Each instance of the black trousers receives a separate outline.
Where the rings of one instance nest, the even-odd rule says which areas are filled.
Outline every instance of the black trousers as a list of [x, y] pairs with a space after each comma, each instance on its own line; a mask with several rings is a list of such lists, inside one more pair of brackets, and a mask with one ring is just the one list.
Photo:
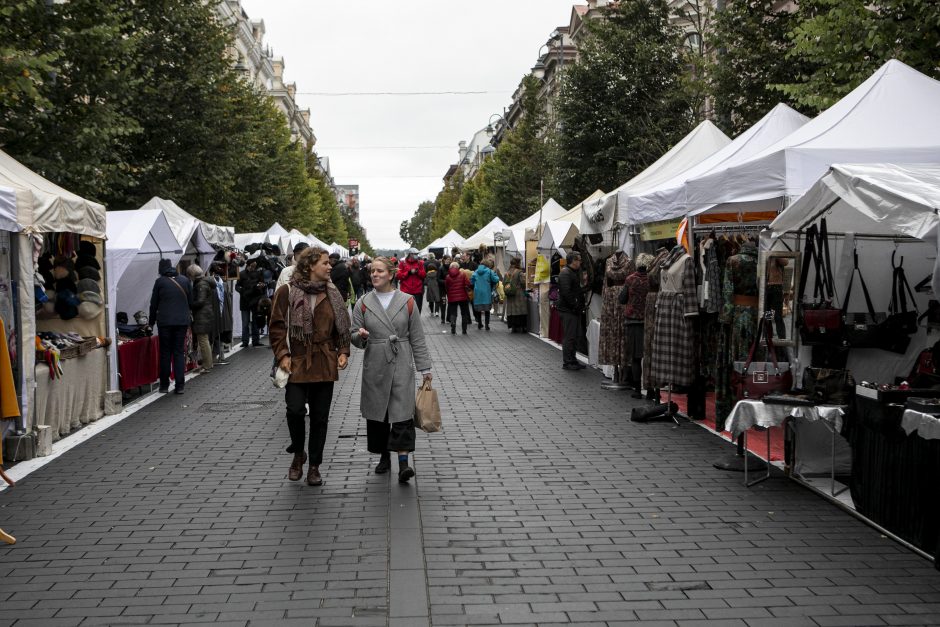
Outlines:
[[334, 381], [309, 383], [288, 383], [285, 389], [285, 399], [287, 407], [287, 422], [291, 440], [291, 444], [286, 451], [292, 453], [303, 453], [304, 449], [306, 405], [309, 404], [310, 412], [310, 427], [308, 448], [310, 464], [317, 466], [323, 462], [323, 451], [327, 435], [329, 414], [332, 398]]
[[423, 293], [419, 294], [410, 294], [415, 300], [419, 313], [423, 312], [422, 311], [422, 307], [424, 298], [424, 294]]
[[260, 341], [260, 329], [258, 323], [258, 316], [254, 310], [241, 310], [242, 318], [242, 329], [241, 346], [244, 347], [248, 346], [249, 338], [249, 333], [253, 344], [258, 345]]
[[177, 390], [184, 390], [185, 380], [185, 343], [186, 333], [189, 327], [185, 325], [158, 326], [159, 342], [160, 389], [169, 389], [171, 364]]
[[460, 311], [462, 330], [466, 331], [469, 324], [471, 316], [470, 311], [469, 302], [466, 300], [454, 303], [449, 302], [447, 308], [447, 318], [450, 323], [452, 328], [456, 328], [457, 313], [459, 307]]
[[474, 310], [474, 316], [478, 325], [482, 324], [483, 322], [480, 318], [485, 319], [485, 325], [488, 329], [490, 322], [491, 312], [489, 309], [484, 312]]
[[576, 349], [577, 343], [579, 336], [583, 334], [581, 327], [581, 315], [567, 312], [559, 312], [563, 328], [563, 339], [562, 346], [563, 364], [577, 364]]
[[446, 320], [447, 302], [446, 297], [443, 293], [445, 291], [442, 285], [441, 289], [442, 295], [440, 306], [440, 315], [441, 321], [443, 324]]
[[402, 451], [411, 452], [415, 451], [416, 431], [413, 420], [409, 420], [390, 424], [386, 415], [385, 422], [367, 420], [367, 448], [370, 453], [377, 454]]

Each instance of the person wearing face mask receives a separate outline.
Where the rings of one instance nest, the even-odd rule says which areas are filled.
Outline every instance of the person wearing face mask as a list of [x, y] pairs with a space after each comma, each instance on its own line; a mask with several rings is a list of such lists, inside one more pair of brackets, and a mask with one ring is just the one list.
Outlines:
[[419, 313], [421, 312], [423, 302], [424, 282], [426, 275], [426, 270], [423, 262], [416, 258], [416, 254], [413, 250], [409, 250], [406, 258], [399, 262], [397, 272], [397, 276], [399, 283], [399, 289], [404, 293], [414, 297]]
[[[286, 451], [294, 455], [288, 474], [288, 480], [299, 481], [308, 455], [304, 449], [306, 443], [309, 454], [309, 467], [306, 481], [309, 486], [322, 485], [322, 476], [319, 469], [322, 461], [334, 384], [338, 377], [338, 371], [346, 368], [350, 349], [350, 324], [345, 299], [330, 281], [331, 266], [327, 251], [311, 246], [300, 253], [294, 266], [295, 270], [288, 284], [279, 288], [275, 294], [270, 325], [270, 340], [277, 364], [291, 374], [285, 389], [286, 414], [291, 443]], [[310, 423], [309, 440], [305, 443], [306, 405], [310, 407]]]
[[362, 414], [367, 420], [367, 447], [370, 452], [381, 456], [375, 471], [379, 475], [391, 470], [391, 452], [397, 452], [399, 466], [398, 481], [406, 484], [416, 473], [409, 463], [409, 453], [414, 451], [416, 438], [414, 421], [416, 388], [414, 375], [416, 370], [422, 374], [424, 381], [431, 381], [431, 362], [426, 343], [420, 315], [413, 296], [393, 289], [394, 266], [388, 258], [379, 257], [372, 260], [371, 280], [374, 289], [363, 297], [354, 307], [352, 323], [352, 344], [365, 350], [363, 362], [360, 405]]

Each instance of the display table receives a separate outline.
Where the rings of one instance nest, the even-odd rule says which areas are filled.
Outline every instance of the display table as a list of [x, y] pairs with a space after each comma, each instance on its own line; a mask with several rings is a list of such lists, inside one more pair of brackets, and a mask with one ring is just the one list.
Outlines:
[[940, 473], [940, 439], [936, 439], [936, 418], [906, 409], [900, 405], [887, 404], [857, 395], [855, 417], [846, 425], [853, 456], [851, 492], [855, 507], [860, 514], [923, 551], [936, 557], [940, 546], [940, 484], [936, 481]]
[[53, 380], [49, 378], [49, 367], [45, 364], [37, 364], [35, 368], [36, 385], [35, 406], [35, 425], [47, 425], [51, 427], [53, 440], [69, 434], [72, 430], [97, 420], [104, 415], [104, 399], [107, 377], [107, 351], [102, 348], [97, 348], [82, 356], [61, 361], [63, 377]]
[[157, 335], [127, 341], [119, 344], [118, 349], [118, 362], [119, 384], [121, 391], [126, 391], [137, 387], [151, 384], [159, 379], [159, 339]]

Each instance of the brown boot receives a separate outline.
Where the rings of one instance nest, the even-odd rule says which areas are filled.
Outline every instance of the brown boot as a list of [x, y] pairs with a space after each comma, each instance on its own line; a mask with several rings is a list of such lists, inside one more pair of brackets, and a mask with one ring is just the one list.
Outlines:
[[294, 457], [289, 469], [288, 478], [291, 481], [297, 481], [301, 479], [304, 464], [307, 460], [307, 455], [304, 453], [295, 453]]
[[322, 485], [322, 478], [319, 471], [318, 466], [311, 464], [309, 467], [307, 476], [306, 481], [308, 485], [313, 486], [318, 486]]

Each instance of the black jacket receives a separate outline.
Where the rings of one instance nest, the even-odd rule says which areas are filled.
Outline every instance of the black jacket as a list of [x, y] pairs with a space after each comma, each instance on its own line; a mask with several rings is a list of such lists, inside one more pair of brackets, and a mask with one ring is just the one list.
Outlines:
[[194, 334], [202, 334], [215, 335], [219, 322], [219, 304], [215, 281], [206, 277], [202, 277], [195, 282], [192, 306], [193, 314], [193, 321], [192, 326]]
[[345, 262], [339, 261], [333, 268], [331, 272], [331, 280], [342, 295], [344, 299], [348, 299], [350, 287], [350, 270]]
[[169, 270], [157, 279], [154, 285], [150, 304], [149, 319], [150, 325], [165, 326], [189, 326], [191, 320], [190, 315], [192, 299], [192, 287], [188, 278], [178, 275], [175, 270]]
[[566, 266], [560, 272], [558, 276], [559, 297], [556, 308], [559, 312], [580, 314], [584, 311], [585, 305], [585, 289], [580, 284], [580, 271], [576, 271]]
[[251, 270], [246, 269], [241, 272], [235, 286], [236, 291], [241, 295], [239, 309], [242, 311], [255, 310], [258, 303], [265, 293], [265, 287], [263, 273], [259, 269]]

